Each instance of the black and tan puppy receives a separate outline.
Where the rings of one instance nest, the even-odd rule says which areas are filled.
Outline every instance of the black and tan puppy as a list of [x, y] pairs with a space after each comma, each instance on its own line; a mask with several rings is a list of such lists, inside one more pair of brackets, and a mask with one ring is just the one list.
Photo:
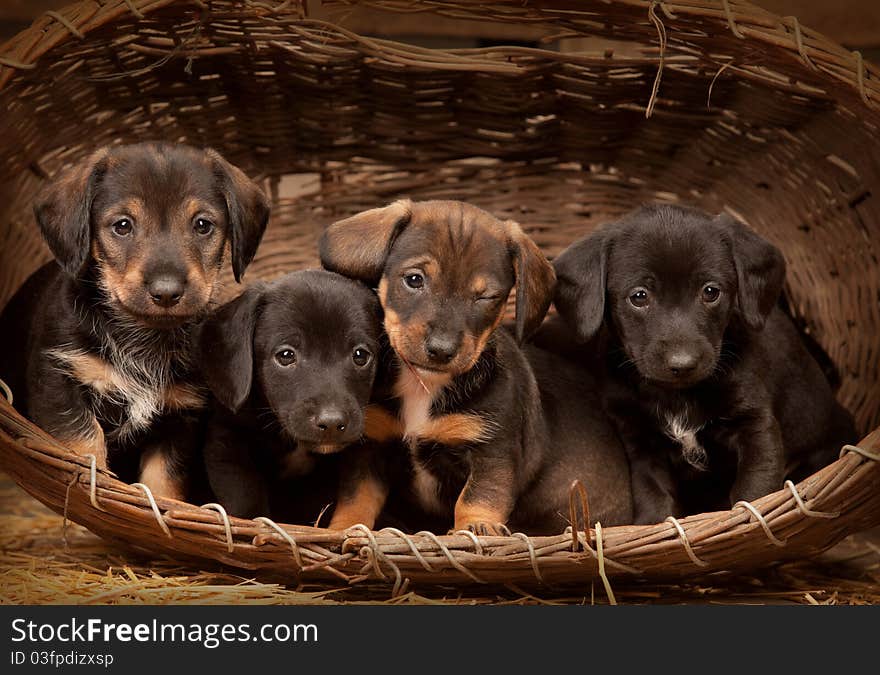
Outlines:
[[180, 498], [184, 491], [178, 464], [181, 451], [192, 444], [191, 421], [184, 412], [204, 406], [204, 399], [192, 380], [189, 359], [189, 330], [210, 304], [228, 244], [237, 281], [253, 258], [268, 219], [269, 205], [259, 187], [215, 152], [161, 142], [102, 148], [63, 174], [40, 195], [35, 206], [36, 219], [55, 260], [36, 272], [9, 303], [0, 319], [3, 346], [0, 350], [0, 376], [12, 386], [20, 410], [78, 454], [94, 454], [100, 467], [110, 465], [125, 479], [139, 478], [158, 494]]
[[[373, 396], [389, 412], [382, 425], [370, 424], [366, 432], [371, 438], [404, 439], [410, 456], [395, 454], [393, 444], [370, 454], [362, 452], [347, 468], [352, 477], [344, 482], [331, 527], [342, 528], [358, 522], [373, 526], [391, 487], [405, 479], [418, 505], [450, 526], [484, 534], [501, 532], [506, 525], [532, 532], [563, 531], [571, 481], [579, 477], [590, 490], [595, 515], [607, 523], [627, 521], [631, 510], [626, 457], [600, 411], [586, 398], [573, 427], [561, 411], [566, 402], [552, 392], [557, 382], [563, 385], [570, 378], [552, 375], [551, 355], [535, 354], [532, 362], [517, 344], [539, 327], [552, 298], [554, 279], [552, 267], [531, 239], [512, 221], [503, 222], [475, 206], [453, 201], [411, 202], [405, 199], [331, 225], [321, 240], [321, 258], [325, 267], [376, 286], [384, 312], [384, 324], [396, 361], [392, 384], [386, 396]], [[516, 285], [516, 339], [499, 327], [511, 289]], [[569, 394], [586, 396], [583, 383], [571, 382]], [[531, 363], [549, 371], [537, 380]]]
[[381, 309], [374, 293], [357, 282], [321, 269], [290, 273], [269, 284], [254, 286], [213, 314], [199, 327], [197, 341], [198, 360], [207, 383], [220, 405], [209, 424], [204, 452], [209, 483], [218, 500], [230, 513], [242, 517], [271, 516], [302, 523], [315, 520], [322, 507], [335, 500], [337, 489], [337, 458], [327, 457], [360, 440], [364, 427], [364, 410], [369, 402], [379, 354], [381, 333]]
[[613, 393], [607, 403], [630, 455], [637, 523], [657, 522], [668, 516], [727, 507], [740, 500], [751, 500], [781, 488], [786, 475], [798, 481], [835, 458], [842, 444], [855, 441], [852, 419], [835, 400], [824, 374], [804, 346], [792, 321], [777, 307], [786, 271], [781, 251], [728, 215], [713, 217], [696, 210], [674, 206], [648, 206], [570, 246], [554, 262], [558, 280], [556, 306], [585, 347], [584, 359], [599, 358]]

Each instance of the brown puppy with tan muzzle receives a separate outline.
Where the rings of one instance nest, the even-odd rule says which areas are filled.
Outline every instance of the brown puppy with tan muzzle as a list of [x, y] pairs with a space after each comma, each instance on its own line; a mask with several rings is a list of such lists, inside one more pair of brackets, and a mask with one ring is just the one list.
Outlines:
[[214, 151], [162, 142], [102, 148], [65, 172], [38, 197], [34, 213], [45, 240], [56, 259], [33, 274], [6, 307], [0, 319], [0, 376], [13, 387], [17, 408], [79, 455], [95, 455], [97, 467], [109, 467], [128, 480], [139, 479], [161, 496], [184, 497], [183, 456], [195, 447], [192, 412], [205, 404], [189, 363], [189, 331], [211, 304], [228, 245], [236, 281], [253, 258], [268, 220], [269, 204], [259, 187]]
[[[514, 221], [501, 221], [473, 205], [451, 201], [411, 202], [405, 199], [330, 225], [321, 241], [321, 261], [329, 269], [377, 286], [388, 337], [395, 356], [386, 392], [374, 395], [375, 406], [367, 415], [367, 437], [389, 441], [386, 446], [368, 445], [349, 465], [330, 527], [343, 528], [360, 522], [372, 528], [391, 490], [400, 486], [423, 512], [449, 527], [485, 534], [499, 533], [510, 527], [534, 533], [563, 531], [571, 481], [578, 478], [590, 489], [595, 512], [606, 522], [624, 522], [631, 514], [628, 472], [623, 451], [597, 406], [591, 406], [588, 375], [556, 377], [555, 368], [571, 368], [551, 355], [517, 346], [540, 325], [553, 295], [555, 276], [546, 257]], [[516, 339], [500, 327], [509, 293], [516, 284]], [[551, 375], [536, 378], [533, 363]], [[581, 404], [567, 410], [572, 396]]]

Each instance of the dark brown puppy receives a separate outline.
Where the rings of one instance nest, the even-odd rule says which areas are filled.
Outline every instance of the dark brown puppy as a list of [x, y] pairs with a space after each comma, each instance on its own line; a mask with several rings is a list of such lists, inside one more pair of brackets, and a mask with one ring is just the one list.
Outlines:
[[611, 395], [606, 403], [626, 445], [632, 468], [637, 523], [658, 522], [668, 516], [724, 508], [740, 500], [751, 500], [781, 488], [786, 475], [797, 481], [834, 459], [843, 443], [856, 441], [851, 417], [836, 401], [823, 372], [804, 346], [791, 320], [777, 307], [786, 269], [781, 252], [735, 219], [675, 206], [648, 206], [570, 246], [554, 262], [559, 281], [555, 304], [582, 344], [582, 359], [600, 361]]
[[381, 346], [381, 311], [374, 293], [358, 282], [323, 270], [292, 272], [268, 284], [255, 285], [208, 317], [196, 331], [196, 359], [217, 402], [208, 428], [204, 452], [208, 480], [217, 500], [233, 515], [244, 517], [269, 516], [291, 522], [312, 524], [325, 506], [336, 498], [338, 451], [361, 440], [364, 429], [364, 410], [369, 402]]
[[[189, 327], [208, 309], [228, 243], [237, 281], [253, 257], [268, 220], [268, 201], [257, 186], [215, 152], [161, 142], [103, 148], [67, 171], [41, 194], [35, 206], [36, 220], [56, 260], [36, 272], [9, 303], [2, 316], [0, 376], [12, 385], [19, 409], [77, 453], [95, 455], [98, 466], [107, 467], [109, 448], [112, 468], [128, 479], [138, 477], [158, 494], [181, 498], [182, 487], [175, 454], [165, 449], [188, 445], [190, 419], [176, 414], [204, 406], [204, 399], [192, 380], [188, 354]], [[138, 458], [129, 456], [134, 447], [147, 448]], [[125, 467], [127, 459], [140, 466]]]
[[[552, 267], [531, 239], [512, 221], [503, 222], [472, 205], [449, 201], [423, 202], [398, 201], [384, 208], [368, 211], [329, 226], [321, 241], [321, 258], [325, 267], [377, 286], [389, 342], [397, 357], [390, 392], [373, 396], [389, 413], [382, 424], [367, 424], [368, 437], [405, 440], [410, 456], [396, 454], [391, 446], [352, 463], [330, 527], [341, 528], [360, 522], [372, 527], [392, 486], [405, 479], [419, 506], [454, 527], [484, 534], [501, 532], [507, 524], [532, 532], [561, 531], [565, 525], [569, 485], [579, 477], [589, 488], [596, 515], [606, 522], [625, 522], [631, 511], [625, 456], [601, 414], [582, 413], [574, 434], [566, 424], [557, 399], [540, 388], [529, 359], [517, 344], [539, 327], [552, 297], [554, 278]], [[504, 330], [498, 330], [513, 284], [517, 284], [515, 340]], [[532, 355], [543, 369], [552, 356]]]

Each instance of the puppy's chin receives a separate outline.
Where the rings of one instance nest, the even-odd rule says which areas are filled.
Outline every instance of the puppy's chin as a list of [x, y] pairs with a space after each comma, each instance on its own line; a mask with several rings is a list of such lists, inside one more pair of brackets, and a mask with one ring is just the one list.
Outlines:
[[296, 440], [298, 448], [303, 450], [311, 454], [320, 455], [329, 455], [337, 453], [347, 447], [347, 444], [320, 444], [308, 441]]
[[687, 375], [682, 375], [676, 376], [664, 371], [657, 372], [651, 371], [645, 371], [640, 368], [639, 371], [644, 378], [656, 385], [670, 389], [683, 390], [697, 385], [707, 379], [713, 372], [715, 368], [701, 368]]
[[156, 314], [137, 314], [129, 311], [130, 316], [145, 326], [157, 330], [171, 330], [185, 325], [195, 320], [194, 315], [178, 315]]
[[410, 362], [411, 367], [419, 377], [422, 380], [427, 382], [437, 380], [447, 380], [451, 377], [460, 374], [452, 369], [447, 369], [430, 366], [418, 365]]
[[412, 357], [397, 350], [398, 356], [403, 360], [405, 365], [410, 366], [417, 376], [427, 383], [436, 380], [446, 380], [466, 373], [473, 367], [479, 358], [479, 354], [474, 357], [467, 355], [458, 355], [450, 364], [439, 365], [427, 363], [421, 355]]
[[139, 303], [127, 302], [118, 296], [111, 299], [111, 307], [126, 317], [152, 329], [165, 330], [173, 329], [195, 321], [205, 312], [207, 306], [201, 306], [194, 308], [188, 306], [176, 306], [170, 309], [152, 308]]
[[298, 448], [312, 454], [321, 455], [334, 454], [357, 442], [364, 433], [363, 419], [351, 421], [344, 433], [338, 433], [324, 438], [310, 425], [304, 423], [306, 417], [299, 415], [292, 415], [286, 420], [282, 419], [281, 428], [283, 433], [287, 438], [296, 443]]

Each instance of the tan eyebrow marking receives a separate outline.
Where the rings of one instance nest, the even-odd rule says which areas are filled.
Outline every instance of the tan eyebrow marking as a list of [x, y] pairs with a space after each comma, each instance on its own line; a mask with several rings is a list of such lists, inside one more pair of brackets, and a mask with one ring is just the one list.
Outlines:
[[99, 215], [99, 220], [103, 220], [111, 217], [116, 217], [124, 214], [128, 214], [135, 218], [136, 221], [142, 219], [145, 208], [144, 203], [140, 198], [131, 196], [125, 199], [114, 202], [103, 209]]
[[184, 209], [190, 219], [195, 217], [198, 213], [203, 213], [213, 220], [217, 220], [220, 216], [220, 215], [216, 208], [211, 204], [203, 199], [196, 197], [189, 197], [184, 204]]
[[422, 269], [428, 274], [433, 276], [439, 273], [441, 268], [439, 262], [433, 256], [421, 255], [405, 260], [401, 266], [403, 269], [412, 268], [417, 268]]

